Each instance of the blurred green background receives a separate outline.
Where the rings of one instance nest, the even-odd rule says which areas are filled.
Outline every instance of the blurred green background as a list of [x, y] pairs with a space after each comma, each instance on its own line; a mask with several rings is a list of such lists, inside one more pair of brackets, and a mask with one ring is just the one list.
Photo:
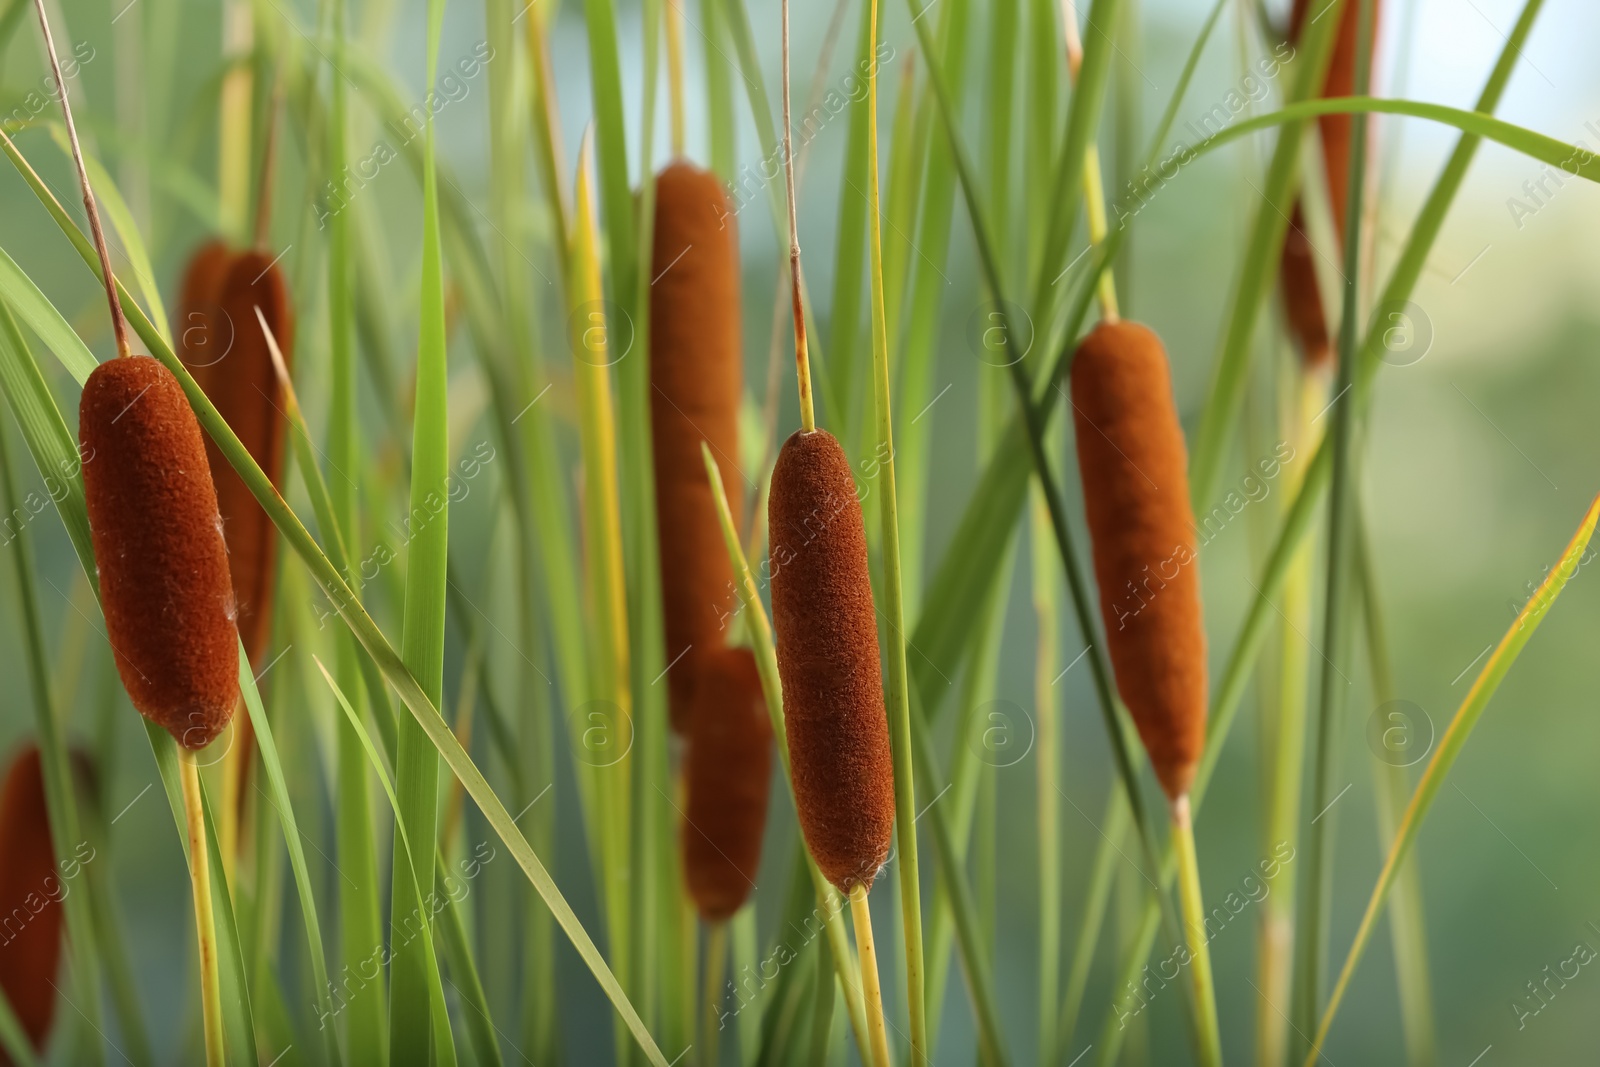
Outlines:
[[[1436, 740], [1469, 686], [1475, 665], [1561, 550], [1600, 485], [1597, 359], [1600, 194], [1498, 146], [1482, 148], [1414, 297], [1415, 349], [1380, 376], [1359, 484], [1387, 613], [1398, 694], [1426, 713], [1418, 728]], [[1600, 1037], [1600, 974], [1587, 967], [1541, 1007], [1527, 989], [1584, 943], [1600, 951], [1599, 774], [1600, 580], [1583, 567], [1511, 674], [1441, 793], [1418, 846], [1442, 1065], [1591, 1063]], [[216, 4], [149, 0], [60, 0], [57, 39], [84, 58], [72, 90], [80, 124], [140, 219], [170, 313], [186, 256], [212, 230], [219, 30]], [[113, 826], [111, 867], [160, 1060], [192, 1061], [197, 1008], [187, 879], [147, 746], [113, 672], [100, 623], [58, 519], [48, 510], [24, 524], [38, 559], [36, 581], [75, 741], [99, 751]], [[1187, 168], [1139, 216], [1118, 277], [1124, 313], [1158, 329], [1171, 355], [1180, 410], [1190, 431], [1203, 399], [1270, 139], [1263, 134]], [[1383, 6], [1378, 81], [1384, 93], [1469, 108], [1521, 5], [1507, 0], [1393, 0]], [[975, 410], [984, 366], [966, 338], [982, 292], [969, 230], [958, 206], [942, 304], [929, 498], [927, 559], [937, 561], [975, 478]], [[1600, 9], [1588, 0], [1549, 0], [1498, 114], [1560, 139], [1600, 149]], [[997, 978], [1012, 1051], [1022, 1063], [1032, 1056], [1037, 951], [1033, 754], [998, 772]], [[330, 766], [317, 766], [334, 710], [306, 649], [291, 647], [266, 681], [320, 899], [334, 899]], [[1334, 963], [1342, 959], [1381, 862], [1374, 816], [1369, 718], [1378, 710], [1364, 654], [1335, 665], [1348, 678], [1332, 936]], [[1086, 670], [1061, 679], [1067, 953], [1113, 770]], [[1264, 859], [1253, 693], [1235, 730], [1197, 832], [1208, 899], [1219, 898]], [[104, 357], [110, 347], [101, 293], [14, 171], [0, 167], [0, 241]], [[302, 389], [316, 425], [326, 339], [319, 242], [299, 134], [287, 128], [273, 234], [300, 300]], [[1117, 82], [1140, 119], [1131, 147], [1103, 137], [1108, 187], [1120, 190], [1119, 161], [1142, 149], [1208, 5], [1191, 0], [1140, 0], [1138, 39]], [[1383, 277], [1455, 134], [1419, 121], [1385, 117], [1376, 121], [1377, 229], [1371, 260]], [[1276, 488], [1206, 546], [1202, 575], [1214, 668], [1231, 643], [1284, 495]], [[847, 121], [823, 124], [807, 159], [798, 212], [809, 285], [826, 339], [837, 213], [854, 189], [841, 175]], [[1392, 955], [1380, 931], [1325, 1050], [1330, 1064], [1404, 1063]], [[385, 166], [358, 195], [371, 198], [394, 287], [389, 325], [408, 359], [414, 343], [420, 209], [415, 172], [399, 162]], [[503, 470], [492, 462], [451, 516], [452, 541], [468, 594], [493, 619], [512, 619], [507, 537], [491, 538]], [[756, 404], [765, 394], [781, 247], [760, 197], [742, 214], [747, 388]], [[1252, 987], [1256, 912], [1248, 910], [1212, 942], [1229, 1062], [1248, 1063], [1260, 998]], [[486, 89], [483, 75], [461, 78], [439, 120], [440, 158], [470, 202], [488, 203]], [[999, 688], [1014, 729], [1031, 729], [1035, 633], [1024, 552], [1008, 599]], [[1241, 80], [1253, 4], [1229, 5], [1178, 117], [1177, 137]], [[598, 1062], [610, 1054], [609, 1008], [563, 943], [561, 997], [569, 1062]], [[581, 10], [564, 4], [552, 40], [569, 161], [591, 110]], [[363, 5], [382, 60], [416, 101], [422, 100], [422, 4]], [[0, 676], [13, 680], [0, 719], [0, 752], [30, 735], [14, 574], [0, 567]], [[0, 105], [55, 119], [31, 13], [0, 54]], [[598, 919], [569, 767], [559, 758], [557, 879], [587, 925]], [[452, 436], [463, 454], [492, 436], [464, 328], [452, 332]], [[1123, 1062], [1182, 1063], [1188, 1055], [1179, 997], [1157, 997]], [[776, 792], [759, 898], [762, 934], [776, 924], [795, 828], [783, 791]], [[1228, 486], [1271, 447], [1272, 395], [1256, 388], [1222, 480]], [[832, 5], [797, 5], [793, 42], [796, 109], [811, 80]], [[450, 3], [439, 67], [445, 72], [484, 43], [480, 7]], [[888, 4], [883, 38], [896, 51], [883, 77], [884, 134], [913, 40], [904, 6]], [[638, 5], [622, 5], [620, 30], [630, 131], [637, 129], [641, 71]], [[964, 994], [952, 976], [940, 1062], [966, 1062], [973, 1037]], [[701, 38], [688, 32], [689, 155], [705, 161]], [[65, 204], [76, 200], [70, 169], [45, 132], [18, 140]], [[1101, 952], [1071, 1059], [1096, 1034], [1111, 1001], [1111, 960]], [[304, 570], [286, 554], [283, 600], [315, 644], [317, 614]], [[284, 983], [310, 1003], [303, 943], [291, 913], [281, 942]], [[492, 1001], [511, 1003], [500, 975], [516, 939], [478, 931]], [[751, 6], [768, 85], [779, 77], [777, 4]], [[520, 875], [503, 849], [474, 891], [504, 902]], [[362, 411], [379, 468], [396, 464], [394, 434], [370, 402]], [[1142, 882], [1134, 852], [1118, 879], [1111, 926], [1131, 914]], [[501, 635], [485, 647], [513, 712], [514, 649]], [[825, 84], [844, 84], [856, 19], [850, 5]], [[512, 240], [553, 275], [547, 233], [493, 234], [483, 241]], [[1288, 360], [1275, 303], [1261, 336], [1262, 359]], [[559, 337], [559, 295], [539, 282], [527, 298]], [[740, 165], [760, 163], [749, 111], [738, 93]], [[263, 0], [262, 18], [315, 24], [307, 4]], [[25, 493], [41, 486], [8, 416], [3, 420]], [[385, 132], [358, 106], [351, 160]], [[796, 424], [789, 360], [783, 356], [779, 433]], [[59, 403], [75, 423], [76, 388], [46, 359]], [[572, 411], [564, 357], [551, 346], [556, 402]], [[452, 631], [445, 693], [459, 688], [463, 649]], [[1068, 617], [1058, 658], [1066, 664], [1084, 647]], [[968, 144], [980, 145], [986, 124], [969, 92]], [[892, 895], [883, 893], [880, 938], [893, 940]], [[1077, 521], [1075, 463], [1059, 456]], [[379, 620], [394, 635], [399, 623], [379, 588]], [[668, 159], [663, 98], [654, 166]], [[71, 1039], [57, 1036], [55, 1062], [71, 1062]], [[469, 841], [493, 835], [469, 812]], [[522, 41], [489, 41], [498, 61]], [[67, 1007], [59, 1030], [82, 1029]]]

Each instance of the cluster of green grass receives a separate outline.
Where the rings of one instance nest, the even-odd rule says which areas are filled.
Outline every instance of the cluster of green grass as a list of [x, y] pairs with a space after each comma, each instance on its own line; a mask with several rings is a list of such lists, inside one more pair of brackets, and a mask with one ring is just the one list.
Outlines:
[[[396, 13], [386, 2], [225, 3], [231, 48], [204, 55], [203, 106], [171, 98], [180, 4], [143, 0], [105, 51], [147, 88], [142, 121], [83, 107], [89, 178], [116, 239], [121, 304], [143, 347], [173, 370], [207, 431], [274, 521], [285, 543], [274, 646], [286, 659], [259, 685], [242, 655], [240, 685], [260, 755], [233, 856], [219, 844], [221, 766], [201, 773], [206, 855], [219, 995], [206, 1013], [229, 1063], [575, 1062], [610, 1050], [616, 1061], [766, 1063], [871, 1062], [871, 1016], [839, 897], [806, 861], [788, 806], [776, 805], [769, 833], [789, 854], [730, 926], [732, 991], [722, 985], [724, 936], [703, 939], [677, 870], [676, 758], [667, 730], [649, 426], [649, 278], [659, 103], [683, 107], [682, 63], [661, 63], [680, 17], [702, 37], [709, 164], [730, 183], [742, 158], [779, 159], [781, 117], [745, 0], [705, 0], [693, 10], [640, 0], [641, 54], [625, 54], [615, 0], [582, 2], [590, 122], [570, 162], [553, 49], [558, 4], [485, 0], [488, 190], [467, 190], [438, 147], [434, 96], [420, 137], [397, 137], [414, 112], [383, 57]], [[958, 998], [971, 1010], [980, 1062], [1116, 1063], [1126, 1034], [1115, 1010], [1096, 1020], [1083, 1013], [1097, 958], [1112, 960], [1112, 1004], [1204, 908], [1171, 892], [1183, 852], [1153, 817], [1143, 753], [1115, 690], [1063, 476], [1062, 377], [1093, 309], [1115, 316], [1137, 215], [1102, 171], [1102, 141], [1120, 179], [1156, 166], [1226, 3], [1212, 5], [1154, 128], [1142, 129], [1133, 60], [1143, 15], [1136, 0], [1090, 0], [1079, 54], [1050, 0], [910, 0], [901, 18], [917, 42], [882, 139], [872, 109], [850, 103], [841, 173], [800, 172], [838, 194], [834, 262], [805, 261], [829, 295], [808, 330], [820, 408], [862, 472], [896, 773], [895, 918], [880, 946], [894, 1061], [956, 1058], [942, 1007]], [[1598, 181], [1600, 158], [1493, 116], [1543, 2], [1528, 0], [1472, 110], [1366, 96], [1316, 100], [1337, 17], [1313, 22], [1283, 78], [1283, 105], [1186, 147], [1195, 158], [1258, 132], [1271, 136], [1208, 393], [1191, 444], [1193, 501], [1208, 508], [1234, 466], [1248, 394], [1297, 374], [1268, 335], [1277, 263], [1317, 115], [1386, 113], [1455, 127], [1460, 137], [1383, 279], [1368, 277], [1361, 193], [1349, 213], [1334, 414], [1286, 491], [1237, 632], [1211, 635], [1221, 654], [1193, 802], [1197, 818], [1220, 753], [1273, 638], [1281, 638], [1277, 693], [1259, 699], [1296, 761], [1263, 796], [1269, 823], [1304, 853], [1298, 931], [1286, 1033], [1262, 1012], [1264, 1060], [1314, 1063], [1380, 917], [1392, 919], [1408, 1041], [1419, 1063], [1431, 1057], [1432, 1027], [1419, 900], [1406, 864], [1423, 818], [1487, 702], [1575, 569], [1600, 514], [1600, 501], [1489, 657], [1415, 784], [1401, 771], [1378, 780], [1387, 856], [1351, 947], [1327, 943], [1335, 820], [1309, 820], [1334, 797], [1344, 694], [1332, 675], [1363, 637], [1380, 695], [1389, 689], [1382, 614], [1355, 490], [1384, 337], [1366, 310], [1407, 300], [1483, 139]], [[293, 476], [276, 490], [178, 361], [150, 250], [173, 262], [177, 213], [242, 243], [260, 182], [278, 206], [269, 243], [282, 249], [300, 317], [289, 418]], [[0, 434], [6, 512], [21, 515], [14, 426], [50, 493], [83, 574], [74, 604], [92, 614], [96, 575], [69, 411], [105, 337], [103, 317], [48, 298], [0, 233], [0, 386], [12, 417]], [[981, 744], [1021, 531], [1029, 531], [1036, 649], [1038, 964], [1033, 1034], [1007, 1031], [995, 977], [996, 773]], [[66, 899], [74, 1061], [160, 1063], [157, 1057], [107, 863]], [[74, 658], [45, 639], [32, 552], [54, 527], [24, 525], [8, 544], [57, 850], [104, 837], [117, 809], [109, 795], [85, 809], [68, 783], [68, 736], [93, 734], [108, 766], [123, 702], [107, 690], [98, 723], [67, 722]], [[976, 247], [984, 309], [1002, 338], [1032, 337], [1027, 355], [985, 367], [976, 396], [978, 476], [966, 500], [935, 500], [932, 455], [945, 264], [960, 236]], [[1061, 856], [1058, 674], [1082, 649], [1117, 770], [1093, 857]], [[56, 101], [3, 119], [7, 159], [86, 268], [76, 283], [91, 293], [99, 259], [76, 215], [46, 182], [66, 148]], [[748, 545], [723, 505], [745, 622], [778, 723], [783, 702], [762, 600], [760, 523]], [[421, 208], [399, 229], [348, 175], [373, 143], [393, 143], [420, 186]], [[367, 567], [396, 520], [458, 496], [462, 460], [485, 438], [494, 456], [478, 500], [414, 525], [383, 566]], [[750, 408], [746, 475], [763, 484], [787, 418], [774, 382]], [[561, 996], [573, 951], [613, 1008], [610, 1042], [586, 1033]], [[168, 735], [147, 725], [148, 742], [188, 857], [180, 756]], [[1280, 598], [1303, 623], [1319, 603], [1327, 669], [1292, 660]], [[887, 12], [865, 0], [843, 58], [874, 75]], [[0, 4], [0, 56], [31, 50], [32, 0]], [[1115, 930], [1107, 918], [1123, 856], [1152, 874]], [[428, 0], [423, 85], [436, 86], [447, 0]], [[1184, 986], [1196, 1056], [1216, 1062], [1215, 1033]], [[0, 1045], [19, 1063], [37, 1062], [0, 997]], [[770, 352], [752, 353], [779, 369], [788, 274], [779, 269]], [[781, 178], [764, 188], [778, 246], [790, 237]], [[940, 552], [925, 532], [935, 503], [959, 516]], [[337, 844], [308, 863], [305, 828], [327, 821]], [[835, 74], [824, 61], [795, 96], [818, 100]], [[577, 846], [559, 834], [558, 804], [576, 804]], [[275, 121], [286, 143], [275, 169], [260, 166]], [[177, 1055], [199, 1056], [197, 1002]], [[624, 100], [623, 70], [642, 70], [642, 100]], [[1082, 871], [1081, 912], [1065, 914], [1066, 889]], [[1266, 48], [1262, 27], [1244, 22], [1245, 53]], [[852, 9], [837, 0], [825, 56]], [[746, 109], [758, 143], [736, 139]]]

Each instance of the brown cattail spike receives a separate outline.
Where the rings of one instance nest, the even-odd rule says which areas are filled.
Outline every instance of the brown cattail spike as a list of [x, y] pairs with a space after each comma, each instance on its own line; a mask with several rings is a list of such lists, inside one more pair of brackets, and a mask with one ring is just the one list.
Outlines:
[[86, 501], [108, 635], [122, 680], [137, 709], [189, 749], [202, 749], [228, 725], [237, 696], [238, 649], [228, 558], [200, 428], [179, 383], [163, 365], [149, 357], [129, 357], [101, 364], [86, 381], [80, 401], [80, 440]]
[[[292, 358], [294, 326], [288, 291], [281, 273], [266, 254], [246, 251], [232, 260], [221, 289], [222, 328], [231, 335], [231, 348], [223, 357], [194, 368], [195, 379], [274, 485], [280, 485], [287, 406], [256, 311], [259, 307], [287, 362]], [[228, 549], [240, 635], [252, 664], [259, 664], [270, 634], [271, 609], [278, 544], [276, 529], [247, 486], [213, 442], [204, 440]]]
[[753, 653], [745, 648], [720, 649], [702, 658], [697, 670], [685, 771], [686, 815], [682, 831], [684, 866], [689, 891], [702, 917], [709, 922], [726, 921], [742, 906], [755, 884], [767, 810], [772, 764], [772, 730]]
[[[1309, 367], [1325, 367], [1332, 359], [1332, 350], [1326, 316], [1316, 278], [1314, 251], [1306, 234], [1301, 200], [1296, 200], [1280, 263], [1280, 275], [1288, 327]], [[1352, 117], [1346, 113], [1319, 117], [1325, 178], [1337, 241], [1344, 242], [1349, 192], [1349, 169]], [[1354, 91], [1359, 45], [1359, 25], [1362, 0], [1345, 0], [1322, 93], [1323, 98], [1346, 97]], [[1291, 12], [1288, 34], [1290, 42], [1298, 42], [1309, 11], [1309, 0], [1297, 0]], [[1372, 0], [1375, 26], [1380, 8], [1379, 0]]]
[[[56, 1005], [56, 980], [62, 940], [63, 909], [60, 903], [66, 891], [56, 864], [49, 826], [40, 752], [31, 744], [13, 759], [0, 792], [0, 915], [5, 919], [0, 934], [0, 986], [34, 1050], [42, 1052], [51, 1028]], [[10, 1067], [12, 1061], [0, 1050], [0, 1067]]]
[[1186, 450], [1173, 399], [1167, 359], [1159, 338], [1144, 326], [1124, 321], [1097, 326], [1079, 345], [1071, 369], [1071, 393], [1075, 411], [1076, 443], [1108, 647], [1119, 691], [1134, 720], [1165, 792], [1172, 800], [1187, 793], [1204, 742], [1207, 686], [1195, 529], [1189, 498]]
[[785, 442], [773, 471], [769, 504], [771, 596], [793, 783], [799, 818], [809, 849], [825, 876], [843, 892], [858, 884], [869, 887], [888, 855], [895, 811], [893, 771], [862, 514], [848, 459], [835, 437], [822, 430], [795, 433]]
[[1297, 198], [1293, 208], [1280, 263], [1280, 277], [1287, 325], [1308, 367], [1316, 368], [1328, 365], [1332, 357], [1332, 346], [1317, 274], [1315, 250], [1304, 228], [1304, 216], [1301, 203]]
[[720, 530], [699, 446], [706, 440], [724, 473], [724, 487], [733, 515], [743, 512], [742, 477], [739, 472], [738, 419], [742, 382], [737, 239], [724, 190], [713, 174], [679, 161], [658, 175], [651, 294], [652, 431], [670, 710], [673, 728], [681, 734], [688, 729], [696, 659], [724, 645], [727, 623], [736, 605], [732, 570]]

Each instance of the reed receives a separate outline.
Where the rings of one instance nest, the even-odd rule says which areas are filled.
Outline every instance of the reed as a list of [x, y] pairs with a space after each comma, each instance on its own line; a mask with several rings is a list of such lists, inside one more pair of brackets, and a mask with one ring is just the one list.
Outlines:
[[1107, 644], [1118, 687], [1169, 802], [1178, 858], [1203, 1063], [1222, 1062], [1188, 794], [1205, 740], [1207, 690], [1204, 627], [1200, 601], [1195, 523], [1189, 501], [1186, 449], [1173, 398], [1167, 357], [1159, 338], [1146, 327], [1126, 321], [1101, 323], [1079, 344], [1070, 376], [1078, 459]]
[[724, 487], [735, 515], [743, 514], [743, 477], [739, 463], [738, 412], [743, 390], [738, 242], [726, 194], [714, 175], [679, 160], [657, 175], [650, 311], [651, 430], [670, 712], [674, 730], [687, 733], [697, 670], [703, 658], [714, 655], [726, 641], [726, 623], [734, 605], [732, 572], [721, 537], [699, 448], [702, 439], [711, 445], [724, 472]]
[[[65, 910], [61, 900], [65, 892], [52, 841], [40, 749], [29, 743], [12, 758], [0, 789], [0, 915], [6, 916], [6, 938], [0, 946], [0, 989], [33, 1049], [42, 1055], [56, 1014], [57, 984]], [[10, 1067], [11, 1059], [0, 1050], [0, 1063]]]

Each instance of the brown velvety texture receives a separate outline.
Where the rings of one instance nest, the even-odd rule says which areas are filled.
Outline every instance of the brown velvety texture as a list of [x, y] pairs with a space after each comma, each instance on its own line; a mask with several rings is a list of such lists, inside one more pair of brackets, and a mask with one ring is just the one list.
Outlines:
[[700, 449], [706, 440], [720, 468], [730, 507], [737, 522], [743, 511], [743, 480], [738, 461], [738, 415], [742, 389], [739, 270], [736, 232], [722, 186], [712, 173], [675, 161], [657, 176], [650, 309], [651, 412], [659, 546], [671, 723], [679, 734], [688, 730], [696, 658], [721, 648], [738, 600]]
[[784, 444], [773, 471], [769, 504], [771, 597], [791, 770], [799, 817], [809, 849], [825, 876], [844, 893], [858, 882], [869, 888], [888, 855], [894, 816], [894, 782], [863, 518], [848, 458], [835, 438], [820, 429], [812, 433], [796, 432]]
[[[57, 973], [62, 944], [63, 906], [59, 903], [64, 893], [52, 846], [39, 750], [30, 744], [12, 760], [0, 796], [0, 985], [35, 1051], [42, 1052], [55, 1014]], [[0, 1067], [10, 1067], [12, 1060], [0, 1050]]]
[[1280, 277], [1287, 325], [1308, 367], [1326, 366], [1332, 358], [1331, 340], [1317, 275], [1316, 253], [1305, 230], [1301, 202], [1297, 199], [1293, 209], [1280, 264]]
[[1079, 345], [1070, 372], [1077, 450], [1103, 619], [1118, 688], [1134, 720], [1165, 793], [1174, 800], [1188, 791], [1205, 736], [1207, 684], [1195, 530], [1189, 496], [1186, 449], [1173, 398], [1167, 358], [1159, 338], [1146, 327], [1126, 321], [1098, 326]]
[[[281, 486], [286, 404], [272, 364], [270, 352], [254, 310], [259, 306], [290, 368], [292, 364], [294, 322], [287, 287], [280, 271], [263, 252], [244, 252], [232, 257], [215, 242], [202, 247], [193, 260], [184, 280], [184, 321], [201, 328], [184, 331], [188, 340], [180, 346], [180, 355], [204, 391], [273, 483]], [[277, 533], [270, 519], [209, 436], [204, 440], [229, 554], [239, 631], [252, 664], [259, 664], [270, 636], [272, 594], [278, 547]]]
[[80, 439], [86, 500], [107, 631], [121, 678], [136, 708], [189, 749], [203, 748], [228, 725], [237, 696], [238, 648], [228, 558], [200, 427], [178, 382], [166, 368], [150, 357], [117, 358], [96, 368], [85, 384], [80, 401]]
[[686, 883], [700, 915], [709, 922], [726, 920], [739, 910], [752, 890], [760, 860], [772, 769], [772, 729], [753, 652], [745, 648], [720, 648], [701, 657], [697, 667], [685, 765], [686, 813], [681, 837]]

